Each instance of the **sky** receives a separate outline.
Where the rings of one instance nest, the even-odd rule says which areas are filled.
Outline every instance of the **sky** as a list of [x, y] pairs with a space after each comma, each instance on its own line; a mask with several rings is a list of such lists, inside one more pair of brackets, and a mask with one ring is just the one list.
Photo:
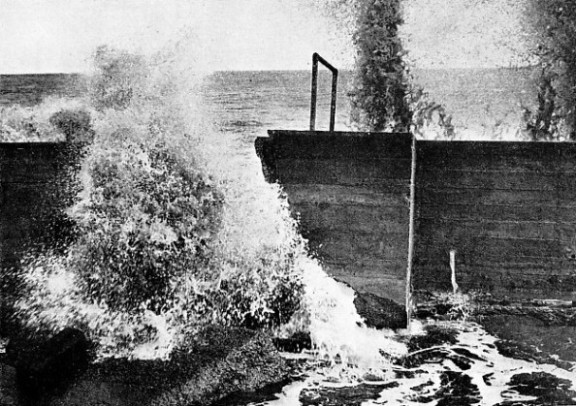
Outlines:
[[405, 38], [405, 46], [410, 52], [412, 57], [424, 65], [439, 68], [450, 67], [454, 68], [508, 66], [526, 63], [526, 51], [521, 17], [524, 5], [524, 0], [405, 0], [405, 25], [403, 31]]
[[[198, 70], [254, 70], [309, 69], [312, 52], [318, 52], [335, 65], [344, 69], [352, 67], [354, 52], [345, 29], [313, 7], [314, 0], [12, 0], [0, 0], [0, 73], [89, 72], [92, 52], [99, 45], [106, 44], [150, 55], [178, 38], [186, 38], [188, 52], [192, 53]], [[502, 33], [514, 27], [516, 15], [487, 7], [479, 12], [466, 6], [468, 0], [407, 0], [405, 33], [413, 59], [424, 66], [462, 66], [506, 64], [511, 57], [501, 44]]]

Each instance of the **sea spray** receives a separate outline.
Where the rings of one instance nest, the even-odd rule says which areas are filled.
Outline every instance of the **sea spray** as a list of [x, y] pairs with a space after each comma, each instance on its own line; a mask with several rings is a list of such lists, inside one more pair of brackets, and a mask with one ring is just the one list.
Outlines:
[[304, 268], [305, 301], [310, 313], [310, 331], [312, 340], [316, 345], [321, 357], [325, 356], [331, 360], [339, 358], [344, 365], [354, 365], [364, 368], [381, 368], [389, 365], [385, 357], [400, 356], [406, 352], [406, 347], [393, 339], [394, 332], [390, 330], [378, 330], [366, 327], [364, 321], [358, 314], [354, 305], [355, 291], [346, 285], [333, 279], [325, 273], [316, 261], [304, 257]]
[[306, 251], [306, 243], [298, 232], [297, 223], [292, 217], [286, 197], [277, 184], [267, 184], [264, 179], [260, 163], [255, 156], [247, 157], [237, 153], [236, 145], [242, 141], [227, 133], [210, 134], [209, 150], [204, 151], [212, 156], [206, 163], [222, 182], [224, 188], [229, 188], [226, 192], [225, 219], [220, 238], [227, 242], [221, 245], [223, 249], [235, 252], [238, 258], [255, 255], [265, 258], [271, 253], [284, 253], [291, 263], [285, 275], [295, 281], [301, 281], [303, 288], [300, 310], [279, 331], [279, 335], [289, 335], [298, 331], [309, 331], [316, 353], [316, 359], [330, 365], [329, 370], [344, 380], [351, 379], [354, 374], [361, 376], [369, 371], [376, 372], [384, 377], [389, 370], [389, 358], [406, 353], [406, 346], [393, 339], [395, 332], [367, 328], [353, 305], [355, 293], [350, 287], [331, 278], [323, 269], [319, 261], [311, 258]]
[[79, 238], [63, 253], [43, 253], [27, 263], [25, 278], [27, 293], [17, 304], [17, 312], [24, 324], [36, 331], [56, 331], [67, 326], [82, 328], [98, 344], [100, 357], [165, 358], [204, 325], [211, 323], [257, 327], [283, 322], [290, 317], [299, 301], [301, 286], [298, 269], [294, 267], [295, 258], [305, 254], [303, 241], [299, 235], [284, 203], [279, 199], [279, 187], [250, 179], [255, 174], [241, 175], [247, 169], [237, 160], [234, 145], [211, 127], [197, 105], [196, 74], [190, 74], [171, 58], [149, 60], [124, 52], [102, 47], [96, 53], [96, 63], [100, 73], [94, 76], [90, 110], [96, 135], [80, 173], [83, 189], [68, 214], [78, 222]]
[[[142, 312], [138, 314], [132, 314], [111, 310], [105, 303], [87, 299], [79, 287], [79, 282], [75, 274], [63, 268], [64, 262], [61, 257], [48, 255], [36, 257], [35, 265], [28, 263], [28, 268], [23, 281], [27, 289], [28, 296], [17, 303], [17, 313], [26, 327], [41, 334], [50, 331], [56, 332], [71, 326], [87, 331], [92, 339], [98, 347], [98, 359], [110, 357], [122, 357], [148, 359], [166, 359], [174, 347], [174, 337], [175, 331], [156, 315], [151, 312]], [[134, 339], [134, 335], [141, 335], [147, 338], [146, 329], [156, 328], [157, 332], [155, 339]], [[119, 336], [132, 337], [132, 340], [119, 340]]]
[[86, 106], [85, 100], [80, 98], [76, 99], [47, 97], [43, 102], [36, 106], [29, 106], [13, 105], [0, 108], [0, 142], [61, 142], [66, 141], [66, 135], [56, 126], [53, 117], [57, 117], [58, 113], [62, 114], [63, 111], [84, 111]]
[[[20, 318], [33, 329], [56, 331], [67, 326], [83, 328], [98, 345], [100, 357], [167, 358], [174, 349], [183, 346], [204, 325], [211, 323], [257, 327], [287, 322], [298, 306], [311, 314], [308, 327], [321, 357], [346, 368], [350, 365], [383, 369], [386, 363], [385, 354], [402, 353], [403, 347], [386, 337], [385, 333], [363, 327], [353, 305], [353, 292], [327, 277], [318, 264], [307, 256], [306, 247], [279, 186], [265, 183], [256, 157], [238, 153], [238, 140], [213, 128], [211, 118], [198, 102], [198, 76], [178, 58], [178, 54], [169, 52], [151, 60], [108, 48], [99, 48], [96, 61], [101, 73], [94, 76], [92, 102], [84, 107], [91, 112], [96, 137], [80, 174], [84, 188], [69, 213], [84, 229], [83, 235], [92, 238], [74, 243], [64, 254], [45, 253], [28, 264], [26, 279], [29, 294], [18, 303]], [[92, 244], [101, 240], [103, 249], [115, 252], [115, 256], [100, 258], [112, 264], [130, 263], [126, 253], [132, 250], [134, 237], [141, 238], [138, 247], [153, 251], [147, 258], [162, 262], [175, 245], [190, 242], [191, 265], [166, 276], [160, 296], [134, 298], [123, 290], [144, 269], [137, 264], [126, 266], [128, 278], [100, 267], [101, 272], [91, 272]], [[171, 191], [185, 191], [181, 176], [187, 176], [202, 190], [196, 198], [201, 205], [190, 213], [200, 222], [208, 220], [211, 227], [204, 231], [182, 232], [177, 224], [170, 225], [167, 214], [173, 209], [174, 201], [163, 197], [162, 188], [167, 185], [178, 186]], [[215, 204], [214, 216], [206, 216], [204, 203]], [[204, 196], [222, 194], [222, 206], [215, 197], [204, 201]], [[111, 300], [106, 291], [120, 287]], [[169, 160], [154, 163], [159, 154]], [[155, 284], [142, 283], [139, 290]], [[117, 243], [125, 244], [126, 249], [118, 249]], [[176, 198], [191, 196], [178, 192]], [[198, 262], [194, 257], [198, 252], [202, 256]], [[155, 278], [154, 272], [145, 277]]]
[[406, 354], [407, 350], [406, 346], [398, 340], [398, 334], [390, 330], [378, 330], [367, 327], [363, 319], [358, 314], [354, 304], [355, 293], [353, 289], [327, 275], [317, 260], [302, 255], [297, 262], [297, 266], [303, 270], [304, 294], [300, 311], [295, 314], [290, 322], [280, 328], [279, 334], [287, 336], [299, 331], [309, 332], [313, 347], [313, 358], [317, 364], [316, 371], [321, 371], [322, 376], [340, 384], [358, 383], [368, 375], [386, 382], [393, 377], [391, 360]]

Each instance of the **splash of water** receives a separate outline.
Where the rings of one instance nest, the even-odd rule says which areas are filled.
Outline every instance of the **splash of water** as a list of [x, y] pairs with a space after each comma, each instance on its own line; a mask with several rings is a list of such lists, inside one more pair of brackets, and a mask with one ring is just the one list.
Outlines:
[[406, 352], [406, 347], [392, 339], [394, 333], [390, 331], [368, 328], [357, 312], [354, 303], [355, 293], [353, 289], [335, 280], [327, 275], [316, 261], [304, 257], [305, 268], [304, 279], [306, 292], [305, 297], [306, 303], [310, 310], [310, 327], [311, 337], [319, 351], [321, 357], [327, 357], [331, 360], [339, 358], [343, 364], [357, 365], [363, 368], [381, 368], [388, 365], [385, 354], [389, 356], [400, 356]]
[[[99, 191], [93, 177], [95, 165], [107, 162], [132, 162], [138, 164], [138, 171], [153, 174], [157, 169], [150, 166], [147, 147], [156, 145], [160, 137], [186, 169], [195, 174], [200, 170], [205, 182], [223, 191], [225, 204], [218, 233], [214, 238], [210, 267], [205, 270], [194, 268], [172, 280], [170, 288], [174, 293], [174, 299], [159, 311], [148, 308], [146, 303], [139, 309], [121, 311], [105, 300], [96, 300], [93, 294], [86, 295], [87, 282], [71, 271], [86, 251], [75, 246], [63, 255], [47, 253], [28, 264], [25, 280], [30, 293], [17, 303], [17, 308], [25, 323], [34, 328], [55, 331], [70, 326], [88, 329], [90, 337], [100, 344], [99, 354], [101, 358], [111, 356], [135, 358], [167, 358], [174, 347], [183, 343], [184, 337], [208, 322], [230, 323], [228, 316], [240, 320], [248, 314], [252, 319], [265, 321], [275, 296], [292, 287], [297, 296], [301, 270], [294, 266], [294, 258], [306, 255], [304, 242], [297, 232], [294, 221], [290, 218], [285, 200], [280, 199], [278, 186], [268, 184], [243, 163], [234, 143], [227, 134], [218, 133], [210, 123], [211, 118], [200, 106], [198, 91], [202, 76], [190, 68], [188, 48], [181, 39], [150, 59], [101, 46], [96, 53], [96, 62], [101, 71], [93, 88], [91, 110], [96, 138], [80, 174], [83, 189], [69, 215], [85, 225], [102, 221], [114, 228], [114, 220], [98, 218], [93, 213]], [[222, 301], [233, 300], [231, 310], [223, 306], [225, 313], [206, 317], [188, 305], [196, 298], [215, 293]], [[175, 237], [164, 227], [154, 234], [165, 237], [161, 243], [169, 246]], [[122, 217], [123, 229], [130, 229], [136, 219]], [[233, 291], [219, 293], [223, 279]], [[213, 274], [208, 278], [195, 277], [196, 273], [205, 271]], [[125, 211], [129, 217], [138, 211]], [[119, 176], [130, 176], [129, 170]]]
[[[303, 312], [307, 313], [307, 325], [320, 358], [334, 365], [387, 370], [387, 357], [405, 352], [405, 348], [391, 339], [392, 332], [380, 332], [366, 327], [356, 312], [353, 302], [354, 291], [328, 277], [317, 262], [308, 257], [304, 241], [300, 235], [279, 187], [265, 183], [255, 153], [248, 157], [238, 152], [238, 140], [214, 129], [211, 117], [200, 101], [198, 89], [203, 77], [193, 69], [194, 61], [190, 61], [194, 41], [186, 37], [174, 41], [159, 53], [148, 59], [109, 49], [126, 66], [114, 66], [106, 57], [105, 48], [96, 53], [98, 63], [107, 69], [113, 92], [101, 91], [99, 96], [119, 108], [96, 105], [92, 111], [98, 146], [117, 143], [119, 139], [130, 139], [141, 143], [153, 143], [160, 133], [177, 156], [192, 166], [201, 167], [224, 193], [225, 201], [221, 228], [218, 234], [213, 265], [222, 278], [236, 282], [248, 275], [253, 286], [244, 286], [243, 291], [250, 303], [248, 313], [267, 312], [271, 295], [284, 281], [305, 285]], [[105, 303], [86, 298], [79, 288], [77, 277], [67, 269], [65, 259], [47, 256], [45, 266], [31, 266], [27, 275], [27, 283], [35, 293], [19, 304], [21, 313], [31, 316], [27, 322], [56, 330], [71, 325], [88, 327], [101, 346], [100, 357], [116, 356], [134, 358], [167, 358], [172, 350], [183, 342], [182, 323], [195, 323], [193, 315], [177, 307], [157, 313], [145, 310], [137, 314], [130, 314], [110, 309]], [[80, 175], [84, 188], [70, 214], [77, 218], [85, 216], [90, 209], [89, 199], [95, 185], [86, 165]], [[203, 287], [194, 278], [178, 280], [174, 285], [190, 287], [193, 291], [202, 291]], [[128, 337], [129, 345], [118, 346], [118, 336]], [[126, 83], [134, 83], [127, 91], [122, 86]], [[183, 297], [190, 290], [182, 290]]]
[[378, 330], [367, 327], [364, 321], [358, 313], [354, 304], [355, 293], [352, 288], [330, 277], [316, 260], [304, 256], [299, 259], [297, 266], [303, 269], [304, 296], [302, 310], [294, 315], [291, 321], [280, 329], [279, 335], [289, 335], [297, 331], [305, 331], [309, 332], [313, 347], [313, 358], [317, 364], [316, 370], [321, 372], [324, 379], [328, 377], [336, 382], [352, 384], [361, 381], [367, 374], [386, 382], [393, 377], [391, 370], [391, 359], [407, 354], [407, 347], [398, 340], [399, 334], [389, 330]]

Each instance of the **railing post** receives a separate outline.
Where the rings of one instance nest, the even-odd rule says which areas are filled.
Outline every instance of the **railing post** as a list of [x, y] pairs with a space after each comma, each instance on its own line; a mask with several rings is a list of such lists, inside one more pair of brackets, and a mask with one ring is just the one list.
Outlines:
[[318, 62], [320, 62], [332, 72], [332, 86], [331, 99], [330, 122], [330, 131], [333, 132], [335, 125], [337, 90], [338, 70], [329, 63], [317, 53], [313, 53], [313, 57], [312, 74], [311, 95], [310, 131], [315, 131], [316, 108], [317, 96], [317, 86], [318, 66]]
[[318, 65], [318, 60], [317, 58], [318, 54], [314, 52], [313, 57], [312, 73], [311, 94], [311, 101], [310, 124], [310, 131], [314, 131], [315, 129], [316, 110], [317, 96], [317, 87]]

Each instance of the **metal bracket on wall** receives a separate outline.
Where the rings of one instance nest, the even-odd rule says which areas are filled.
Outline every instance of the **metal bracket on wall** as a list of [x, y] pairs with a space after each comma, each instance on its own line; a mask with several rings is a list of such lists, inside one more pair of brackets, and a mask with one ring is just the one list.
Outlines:
[[337, 86], [338, 70], [334, 67], [317, 53], [313, 53], [313, 57], [311, 95], [310, 131], [314, 131], [315, 129], [316, 110], [317, 90], [318, 66], [318, 62], [322, 63], [327, 68], [332, 72], [332, 88], [331, 99], [330, 122], [330, 131], [333, 132], [335, 124], [336, 103], [337, 93]]

